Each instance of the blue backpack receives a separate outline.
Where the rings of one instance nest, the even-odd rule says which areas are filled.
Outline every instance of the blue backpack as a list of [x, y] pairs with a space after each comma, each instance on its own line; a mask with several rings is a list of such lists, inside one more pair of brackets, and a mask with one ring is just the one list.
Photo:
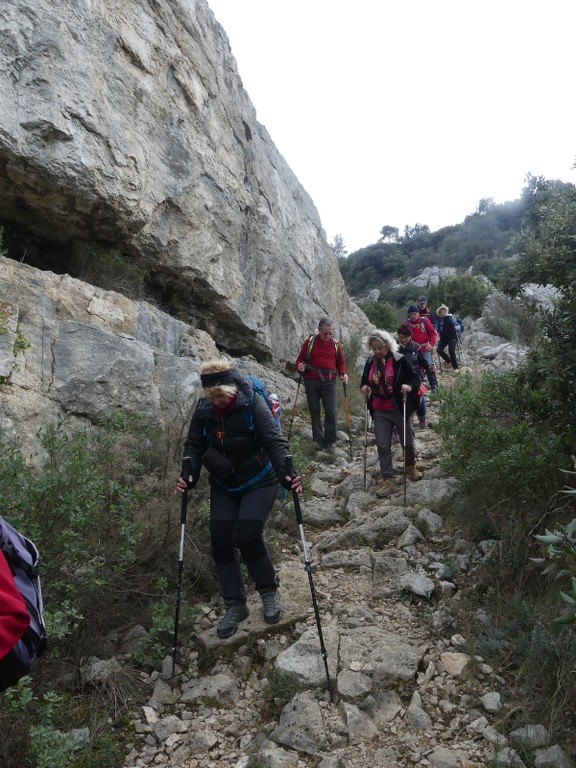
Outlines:
[[[261, 379], [251, 374], [247, 374], [247, 378], [251, 381], [253, 389], [253, 396], [255, 394], [262, 398], [271, 412], [278, 427], [281, 431], [281, 418], [282, 410], [278, 395], [269, 393], [265, 384]], [[255, 426], [253, 420], [252, 409], [248, 406], [244, 411], [249, 430], [255, 434]]]
[[464, 325], [462, 321], [457, 315], [453, 315], [453, 320], [454, 318], [457, 334], [459, 338], [462, 333], [463, 333], [465, 329]]
[[30, 621], [28, 628], [8, 653], [0, 661], [0, 692], [16, 684], [20, 678], [29, 673], [38, 658], [45, 649], [47, 638], [43, 617], [43, 608], [41, 586], [38, 568], [39, 554], [35, 545], [0, 516], [0, 548], [10, 568], [16, 587], [20, 592], [24, 600]]

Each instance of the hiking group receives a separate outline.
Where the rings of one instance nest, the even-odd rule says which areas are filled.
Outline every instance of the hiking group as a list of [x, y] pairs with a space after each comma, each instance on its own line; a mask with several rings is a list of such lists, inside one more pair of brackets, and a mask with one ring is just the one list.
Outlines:
[[[200, 369], [202, 393], [191, 420], [184, 446], [182, 469], [174, 490], [183, 494], [177, 606], [173, 660], [176, 654], [187, 492], [198, 484], [203, 466], [209, 473], [210, 503], [209, 528], [212, 556], [226, 610], [215, 628], [220, 639], [231, 637], [249, 614], [241, 561], [261, 598], [263, 618], [267, 624], [276, 624], [282, 616], [278, 577], [263, 534], [280, 486], [292, 492], [304, 553], [306, 549], [300, 509], [301, 478], [293, 467], [288, 440], [283, 434], [278, 417], [279, 401], [256, 376], [246, 375], [221, 358], [203, 363]], [[458, 320], [441, 304], [434, 318], [426, 305], [428, 300], [423, 296], [408, 308], [406, 321], [397, 329], [398, 342], [388, 331], [374, 330], [366, 338], [369, 355], [363, 367], [360, 388], [366, 400], [366, 425], [372, 415], [381, 480], [376, 495], [382, 499], [390, 494], [399, 480], [418, 480], [423, 476], [416, 466], [416, 446], [412, 415], [417, 412], [420, 426], [426, 428], [426, 378], [433, 392], [438, 386], [432, 351], [438, 340], [438, 355], [457, 372], [459, 368], [456, 352], [459, 334]], [[33, 544], [0, 519], [0, 691], [16, 682], [27, 672], [44, 648], [46, 638], [42, 617], [42, 603], [37, 567], [38, 554]], [[314, 443], [320, 448], [333, 453], [337, 440], [336, 378], [343, 383], [349, 434], [350, 430], [346, 385], [348, 378], [342, 345], [334, 336], [334, 322], [325, 316], [319, 320], [317, 332], [304, 339], [294, 365], [299, 376], [294, 408], [295, 412], [300, 384], [303, 379]], [[392, 447], [394, 436], [402, 445], [404, 461], [403, 478], [398, 476], [393, 466]], [[323, 643], [310, 566], [306, 560], [320, 638]]]
[[[288, 441], [274, 416], [270, 396], [254, 380], [223, 360], [213, 360], [202, 364], [200, 372], [203, 394], [193, 415], [184, 447], [182, 472], [176, 483], [177, 492], [185, 492], [197, 485], [202, 467], [209, 471], [210, 501], [209, 525], [212, 554], [226, 611], [216, 626], [217, 637], [224, 639], [232, 636], [249, 613], [240, 564], [242, 559], [261, 599], [264, 621], [269, 624], [278, 623], [282, 614], [278, 578], [264, 539], [264, 529], [280, 485], [297, 495], [302, 489], [301, 478], [292, 468]], [[397, 434], [405, 456], [405, 476], [412, 481], [423, 477], [416, 464], [416, 446], [412, 414], [418, 412], [420, 426], [426, 426], [426, 406], [423, 377], [427, 375], [432, 391], [438, 386], [432, 352], [438, 336], [424, 297], [419, 298], [420, 305], [410, 305], [407, 318], [397, 331], [400, 345], [389, 332], [376, 330], [369, 334], [367, 341], [369, 356], [364, 365], [360, 386], [373, 421], [381, 479], [377, 494], [381, 499], [393, 492], [396, 478], [392, 457], [392, 438]], [[342, 344], [334, 337], [334, 323], [329, 317], [321, 317], [316, 332], [303, 340], [294, 365], [299, 377], [294, 407], [295, 411], [300, 385], [303, 380], [314, 443], [321, 449], [333, 452], [337, 441], [336, 380], [341, 379], [346, 400], [347, 369]]]

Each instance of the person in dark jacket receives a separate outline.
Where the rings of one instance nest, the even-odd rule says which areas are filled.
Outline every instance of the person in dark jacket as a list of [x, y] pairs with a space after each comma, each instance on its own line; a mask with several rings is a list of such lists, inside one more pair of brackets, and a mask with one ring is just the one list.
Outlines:
[[[446, 362], [451, 364], [454, 371], [459, 371], [459, 365], [456, 353], [456, 349], [458, 341], [458, 332], [459, 324], [450, 312], [446, 305], [442, 305], [436, 310], [437, 318], [436, 326], [439, 340], [437, 350], [439, 356]], [[448, 355], [444, 352], [448, 346]]]
[[[411, 417], [417, 406], [416, 396], [421, 382], [417, 369], [411, 365], [408, 359], [397, 350], [397, 343], [390, 333], [375, 329], [368, 337], [367, 344], [371, 354], [365, 364], [361, 381], [361, 390], [368, 401], [368, 406], [374, 421], [374, 428], [382, 480], [376, 495], [383, 499], [394, 491], [394, 470], [392, 458], [392, 434], [395, 427], [399, 435], [401, 443], [406, 455], [407, 473], [412, 480], [419, 480], [422, 476], [416, 465], [415, 437]], [[404, 397], [406, 397], [406, 425], [403, 419]], [[404, 445], [404, 430], [406, 435], [406, 445]]]
[[433, 325], [434, 327], [436, 323], [436, 317], [427, 305], [428, 299], [425, 295], [420, 295], [416, 301], [419, 311], [421, 317], [427, 317]]
[[420, 349], [412, 340], [412, 334], [409, 326], [402, 324], [397, 331], [398, 340], [399, 342], [398, 351], [407, 356], [410, 362], [418, 367], [421, 382], [419, 390], [419, 399], [417, 413], [419, 421], [420, 427], [425, 430], [428, 426], [427, 420], [426, 389], [423, 383], [424, 376], [428, 370], [430, 365]]
[[253, 391], [252, 382], [241, 372], [222, 360], [214, 360], [202, 364], [200, 373], [204, 392], [193, 415], [185, 443], [181, 478], [177, 479], [176, 490], [182, 492], [197, 485], [203, 465], [210, 473], [210, 534], [213, 557], [226, 608], [224, 615], [217, 625], [217, 635], [221, 638], [231, 637], [237, 630], [238, 624], [249, 615], [240, 565], [239, 552], [262, 600], [265, 622], [271, 624], [278, 623], [282, 613], [277, 576], [264, 539], [264, 527], [276, 497], [279, 483], [289, 490], [302, 491], [300, 476], [290, 478], [286, 471], [286, 459], [289, 453], [288, 444], [263, 398]]

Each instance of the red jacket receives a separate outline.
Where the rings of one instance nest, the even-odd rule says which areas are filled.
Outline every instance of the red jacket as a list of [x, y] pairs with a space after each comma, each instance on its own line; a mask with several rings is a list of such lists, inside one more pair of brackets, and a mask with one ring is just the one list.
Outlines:
[[412, 340], [418, 345], [430, 344], [432, 348], [435, 344], [437, 339], [437, 333], [429, 319], [424, 316], [420, 316], [414, 323], [409, 317], [404, 323], [409, 326], [412, 333]]
[[332, 337], [324, 341], [316, 334], [311, 342], [310, 336], [303, 343], [295, 363], [296, 367], [301, 363], [305, 363], [307, 367], [303, 375], [306, 378], [329, 380], [346, 373], [346, 365], [342, 350], [341, 344]]
[[23, 634], [29, 625], [29, 617], [24, 600], [16, 586], [9, 566], [4, 554], [0, 551], [0, 659], [4, 658]]

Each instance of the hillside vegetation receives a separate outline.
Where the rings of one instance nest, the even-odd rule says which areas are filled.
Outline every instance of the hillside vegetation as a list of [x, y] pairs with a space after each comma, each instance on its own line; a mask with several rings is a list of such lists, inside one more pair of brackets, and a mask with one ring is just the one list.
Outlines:
[[[471, 213], [462, 223], [445, 227], [433, 232], [424, 224], [407, 225], [401, 234], [396, 227], [382, 226], [380, 240], [347, 256], [342, 238], [337, 236], [332, 246], [338, 258], [341, 272], [349, 293], [360, 298], [375, 288], [380, 291], [380, 302], [402, 307], [416, 298], [413, 287], [406, 285], [407, 281], [428, 267], [450, 267], [460, 273], [471, 270], [474, 274], [484, 276], [498, 287], [504, 284], [512, 262], [516, 263], [521, 254], [524, 240], [522, 234], [530, 224], [534, 224], [534, 206], [545, 206], [548, 200], [573, 187], [563, 182], [528, 176], [519, 199], [496, 205], [492, 199], [481, 199], [475, 212]], [[454, 305], [453, 297], [462, 304], [463, 285], [457, 286], [444, 299], [464, 316], [471, 307]], [[472, 301], [473, 314], [479, 315], [484, 297], [474, 297]], [[426, 289], [430, 299], [430, 289]]]

